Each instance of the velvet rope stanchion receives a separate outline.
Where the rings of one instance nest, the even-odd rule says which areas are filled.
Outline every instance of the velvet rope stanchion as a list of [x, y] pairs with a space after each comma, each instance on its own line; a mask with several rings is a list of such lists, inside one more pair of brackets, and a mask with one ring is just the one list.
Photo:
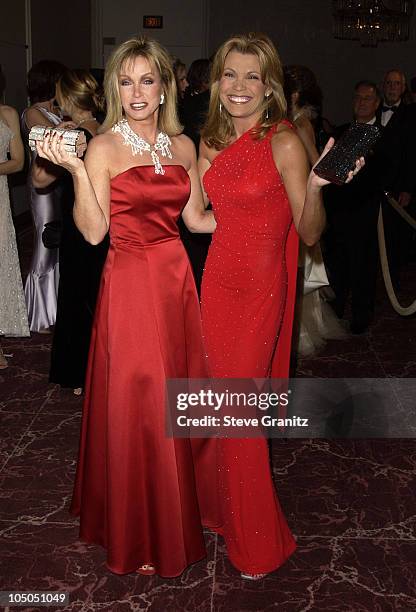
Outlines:
[[386, 198], [389, 203], [402, 217], [412, 228], [416, 230], [416, 219], [409, 215], [403, 207], [399, 205], [399, 204], [390, 193], [386, 192], [385, 193]]
[[[412, 304], [407, 307], [403, 307], [398, 301], [392, 284], [386, 249], [382, 211], [382, 207], [380, 203], [377, 229], [378, 233], [378, 238], [380, 258], [383, 277], [387, 293], [390, 301], [395, 311], [402, 316], [410, 316], [416, 312], [416, 300], [414, 300]], [[416, 220], [407, 213], [390, 194], [385, 193], [386, 198], [389, 203], [413, 229], [416, 229]]]

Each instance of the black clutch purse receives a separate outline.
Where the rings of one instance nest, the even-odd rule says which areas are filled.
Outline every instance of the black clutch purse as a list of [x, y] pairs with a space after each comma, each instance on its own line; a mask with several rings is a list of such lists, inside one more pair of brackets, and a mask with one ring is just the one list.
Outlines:
[[49, 222], [45, 224], [42, 233], [42, 241], [45, 247], [51, 249], [58, 248], [61, 242], [62, 228], [62, 222], [59, 220], [55, 220]]
[[344, 132], [331, 149], [314, 168], [314, 171], [318, 176], [338, 185], [344, 184], [350, 171], [354, 169], [356, 160], [367, 155], [371, 148], [381, 135], [380, 129], [374, 125], [355, 123], [349, 129]]

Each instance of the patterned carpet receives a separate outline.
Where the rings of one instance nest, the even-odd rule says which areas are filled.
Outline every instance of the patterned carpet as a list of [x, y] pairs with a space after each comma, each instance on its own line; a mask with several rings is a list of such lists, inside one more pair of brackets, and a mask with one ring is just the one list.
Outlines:
[[[222, 538], [206, 532], [207, 557], [174, 580], [134, 575], [115, 576], [105, 568], [103, 549], [79, 543], [77, 522], [67, 512], [75, 470], [82, 399], [47, 382], [51, 336], [33, 334], [30, 339], [4, 341], [6, 352], [13, 353], [8, 370], [0, 371], [1, 440], [0, 445], [1, 512], [0, 517], [0, 590], [68, 591], [70, 604], [53, 609], [80, 611], [90, 610], [173, 612], [311, 611], [352, 612], [409, 612], [416, 609], [416, 445], [414, 439], [281, 439], [273, 442], [273, 463], [275, 479], [281, 502], [298, 542], [298, 550], [281, 569], [257, 583], [242, 581], [227, 559]], [[367, 334], [328, 343], [318, 356], [298, 361], [297, 376], [330, 378], [338, 377], [405, 378], [416, 377], [416, 317], [404, 319], [395, 314], [387, 300], [383, 286], [379, 282], [376, 321]], [[412, 264], [402, 282], [402, 299], [408, 303], [414, 296], [416, 266]], [[20, 239], [23, 270], [27, 269], [30, 247], [30, 233], [23, 232]], [[43, 610], [35, 606], [20, 609]]]

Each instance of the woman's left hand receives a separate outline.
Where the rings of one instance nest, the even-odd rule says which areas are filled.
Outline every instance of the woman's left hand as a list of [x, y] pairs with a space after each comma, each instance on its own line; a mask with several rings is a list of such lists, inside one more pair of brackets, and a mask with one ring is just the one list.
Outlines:
[[[316, 163], [313, 167], [309, 176], [309, 184], [313, 187], [317, 188], [321, 188], [326, 185], [330, 184], [330, 182], [320, 177], [315, 173], [313, 169], [323, 158], [330, 150], [333, 146], [335, 142], [334, 138], [332, 136], [328, 141], [320, 157]], [[346, 180], [345, 184], [349, 183], [360, 170], [364, 167], [365, 163], [364, 157], [361, 157], [355, 161], [355, 168], [349, 172]]]
[[365, 164], [365, 161], [364, 157], [361, 157], [355, 161], [355, 168], [349, 172], [346, 180], [345, 183], [349, 183], [359, 171], [363, 168]]

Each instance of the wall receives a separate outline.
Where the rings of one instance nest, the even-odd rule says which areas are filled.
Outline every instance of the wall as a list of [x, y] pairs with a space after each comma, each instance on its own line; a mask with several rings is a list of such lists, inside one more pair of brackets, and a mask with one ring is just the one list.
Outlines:
[[[0, 64], [5, 78], [6, 86], [3, 97], [1, 101], [16, 108], [20, 112], [26, 105], [27, 98], [26, 87], [27, 57], [25, 19], [25, 0], [15, 0], [7, 5], [7, 10], [3, 6], [0, 22]], [[8, 176], [12, 211], [15, 216], [27, 208], [25, 189], [25, 176], [23, 172]]]
[[91, 56], [91, 29], [90, 0], [72, 0], [68, 2], [57, 2], [53, 0], [31, 0], [32, 46], [32, 59], [33, 63], [43, 59], [54, 59], [61, 62], [71, 68], [89, 68]]
[[[142, 31], [143, 15], [164, 15], [164, 29], [146, 31], [157, 38], [174, 54], [180, 57], [189, 65], [192, 60], [212, 53], [220, 43], [233, 33], [254, 30], [267, 32], [276, 43], [284, 63], [302, 63], [311, 67], [317, 75], [325, 96], [325, 115], [335, 123], [341, 123], [350, 119], [352, 89], [355, 82], [363, 78], [369, 78], [380, 82], [386, 69], [397, 66], [403, 69], [410, 77], [416, 75], [416, 16], [413, 17], [411, 38], [408, 42], [395, 44], [383, 43], [376, 48], [363, 48], [358, 41], [339, 41], [332, 38], [331, 0], [257, 0], [248, 11], [240, 0], [87, 0], [75, 0], [58, 4], [49, 0], [30, 0], [31, 16], [32, 58], [33, 62], [46, 58], [54, 58], [72, 67], [103, 67], [107, 56], [116, 45]], [[3, 5], [0, 26], [0, 61], [7, 78], [5, 101], [21, 111], [26, 102], [25, 0], [14, 0]], [[25, 207], [24, 201], [14, 197], [17, 213]], [[107, 39], [113, 44], [105, 45], [103, 39]]]
[[[179, 1], [165, 0], [124, 0], [116, 3], [111, 0], [98, 0], [94, 3], [96, 12], [101, 10], [101, 14], [96, 17], [97, 30], [101, 26], [102, 38], [112, 40], [113, 44], [104, 44], [99, 52], [101, 57], [96, 57], [96, 67], [103, 67], [108, 56], [114, 47], [139, 33], [144, 32], [157, 39], [174, 55], [178, 56], [188, 65], [195, 59], [206, 55], [206, 48], [207, 0], [183, 0]], [[143, 30], [143, 15], [163, 15], [163, 29]]]
[[[6, 78], [5, 102], [15, 107], [19, 113], [27, 106], [26, 79], [27, 71], [31, 64], [43, 59], [55, 59], [71, 67], [89, 67], [91, 56], [91, 33], [90, 0], [75, 0], [58, 4], [49, 0], [32, 0], [26, 3], [25, 0], [13, 0], [12, 2], [2, 3], [0, 26], [0, 63]], [[25, 177], [23, 172], [9, 176], [9, 181], [13, 215], [20, 214], [28, 209], [25, 187]], [[28, 51], [26, 47], [27, 40], [31, 39], [31, 45]], [[26, 5], [30, 9], [27, 13], [31, 16], [26, 20]]]
[[14, 0], [14, 2], [8, 6], [7, 11], [2, 10], [2, 17], [0, 20], [0, 64], [6, 80], [6, 86], [3, 101], [8, 104], [18, 108], [24, 107], [26, 103], [26, 52], [25, 13], [25, 0]]
[[214, 51], [221, 42], [234, 33], [253, 31], [263, 31], [270, 35], [278, 48], [283, 64], [304, 64], [310, 67], [317, 76], [325, 96], [325, 113], [328, 118], [338, 124], [350, 120], [352, 91], [354, 84], [359, 80], [367, 78], [380, 83], [386, 70], [396, 66], [402, 68], [409, 77], [416, 76], [416, 15], [413, 16], [411, 37], [410, 41], [399, 43], [380, 43], [377, 48], [363, 48], [358, 41], [347, 41], [335, 40], [332, 36], [331, 0], [256, 0], [255, 9], [243, 11], [241, 0], [210, 0], [210, 13], [208, 31], [208, 45], [210, 52]]

